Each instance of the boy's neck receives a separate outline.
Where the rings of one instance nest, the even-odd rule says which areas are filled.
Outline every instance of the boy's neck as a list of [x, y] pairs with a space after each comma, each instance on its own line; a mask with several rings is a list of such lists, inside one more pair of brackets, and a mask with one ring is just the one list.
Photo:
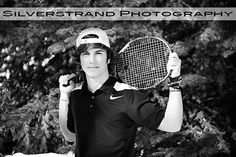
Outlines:
[[106, 74], [102, 75], [98, 77], [94, 78], [88, 77], [86, 77], [88, 88], [88, 90], [92, 92], [93, 93], [101, 87], [106, 81], [109, 77], [109, 74]]

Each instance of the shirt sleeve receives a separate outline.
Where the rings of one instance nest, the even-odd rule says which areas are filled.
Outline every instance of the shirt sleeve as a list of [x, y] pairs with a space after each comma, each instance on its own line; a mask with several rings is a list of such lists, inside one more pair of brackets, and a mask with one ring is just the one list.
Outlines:
[[71, 107], [71, 97], [70, 97], [68, 106], [67, 121], [67, 127], [70, 132], [75, 133], [74, 119]]
[[164, 117], [165, 112], [165, 108], [162, 107], [157, 103], [150, 101], [150, 98], [144, 93], [140, 91], [136, 90], [131, 90], [128, 95], [127, 93], [128, 98], [127, 108], [127, 113], [131, 119], [141, 126], [144, 126], [150, 129], [157, 129], [161, 122]]

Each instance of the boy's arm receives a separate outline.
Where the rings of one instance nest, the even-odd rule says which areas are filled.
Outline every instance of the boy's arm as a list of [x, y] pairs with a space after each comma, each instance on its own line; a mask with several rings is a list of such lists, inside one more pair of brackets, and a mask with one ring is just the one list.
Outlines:
[[[164, 131], [171, 132], [175, 132], [180, 130], [182, 125], [183, 119], [183, 105], [181, 91], [179, 88], [176, 89], [172, 87], [169, 88], [170, 93], [169, 94], [169, 98], [166, 109], [164, 117], [159, 126], [158, 129]], [[167, 65], [167, 69], [168, 71], [172, 70], [171, 75], [172, 78], [177, 78], [180, 76], [181, 62], [181, 61], [178, 56], [177, 53], [174, 52], [170, 54], [169, 59]]]
[[[70, 75], [64, 75], [60, 76], [59, 81], [60, 91], [59, 108], [59, 123], [61, 131], [67, 141], [72, 142], [74, 142], [76, 138], [75, 137], [75, 133], [71, 132], [68, 127], [68, 119], [69, 115], [71, 118], [72, 114], [70, 111], [68, 114], [69, 108], [69, 100], [70, 94], [75, 87], [75, 85], [73, 81], [67, 81], [70, 80], [76, 75], [72, 74]], [[70, 123], [73, 123], [71, 120]], [[69, 86], [68, 84], [69, 82]]]
[[69, 99], [65, 97], [61, 96], [59, 102], [59, 123], [61, 131], [66, 140], [70, 142], [74, 142], [75, 140], [75, 133], [71, 132], [68, 128], [67, 126], [68, 120], [68, 109]]
[[183, 119], [183, 107], [181, 91], [179, 90], [174, 89], [170, 87], [169, 99], [168, 102], [167, 107], [165, 113], [165, 115], [158, 128], [160, 130], [168, 132], [176, 132], [180, 130], [182, 125]]

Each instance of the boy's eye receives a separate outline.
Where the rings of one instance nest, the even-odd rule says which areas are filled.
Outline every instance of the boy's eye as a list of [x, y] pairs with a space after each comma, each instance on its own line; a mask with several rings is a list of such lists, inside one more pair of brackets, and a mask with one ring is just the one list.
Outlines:
[[88, 52], [85, 52], [81, 53], [81, 55], [89, 55], [89, 53]]
[[96, 54], [103, 54], [105, 52], [103, 50], [99, 50], [94, 53]]

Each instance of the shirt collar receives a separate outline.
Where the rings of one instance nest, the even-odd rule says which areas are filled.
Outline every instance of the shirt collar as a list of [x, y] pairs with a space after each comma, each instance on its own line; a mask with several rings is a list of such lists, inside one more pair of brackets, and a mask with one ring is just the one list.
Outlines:
[[[103, 93], [108, 93], [112, 90], [114, 85], [115, 85], [116, 81], [117, 81], [115, 77], [111, 76], [109, 76], [109, 77], [99, 89], [96, 91], [100, 90], [99, 91], [105, 92]], [[92, 93], [88, 90], [87, 81], [85, 81], [82, 86], [82, 90], [83, 92], [87, 92]]]

